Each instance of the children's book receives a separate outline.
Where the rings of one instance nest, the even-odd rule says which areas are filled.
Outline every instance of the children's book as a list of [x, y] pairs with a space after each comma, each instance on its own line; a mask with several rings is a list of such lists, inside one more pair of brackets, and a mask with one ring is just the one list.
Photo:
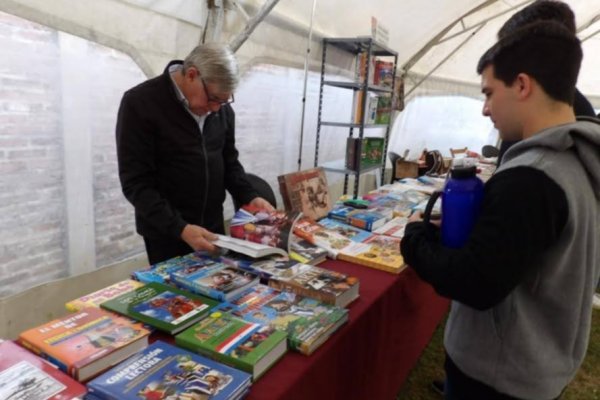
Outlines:
[[339, 259], [350, 261], [354, 263], [397, 274], [401, 272], [406, 266], [400, 252], [400, 239], [388, 236], [379, 235], [375, 235], [363, 243], [353, 243], [352, 246], [346, 248], [338, 255]]
[[283, 332], [276, 330], [272, 327], [243, 320], [226, 313], [216, 312], [176, 336], [175, 343], [181, 347], [196, 352], [223, 363], [252, 374], [254, 381], [264, 374], [274, 363], [284, 355], [287, 350], [287, 335]]
[[330, 231], [319, 224], [306, 218], [301, 218], [295, 226], [294, 232], [298, 237], [302, 238], [312, 244], [326, 250], [330, 258], [335, 259], [340, 251], [351, 244], [352, 244], [352, 241], [336, 232]]
[[408, 219], [404, 217], [396, 217], [391, 220], [381, 227], [374, 231], [374, 233], [398, 238], [402, 238], [404, 235], [404, 231], [406, 226], [408, 222]]
[[129, 279], [127, 279], [114, 284], [89, 294], [82, 296], [65, 304], [66, 309], [71, 312], [79, 311], [87, 307], [99, 307], [103, 302], [114, 298], [120, 295], [131, 291], [144, 285], [141, 282]]
[[326, 216], [332, 206], [326, 176], [324, 169], [320, 167], [281, 175], [278, 178], [280, 190], [286, 211], [299, 211], [308, 218], [314, 221]]
[[280, 291], [290, 291], [300, 295], [313, 298], [328, 304], [334, 305], [343, 308], [359, 296], [359, 282], [358, 278], [322, 268], [305, 264], [297, 263], [293, 265], [287, 265], [280, 266], [276, 264], [270, 264], [265, 263], [254, 267], [262, 273], [270, 275], [268, 285]]
[[97, 308], [91, 307], [52, 321], [21, 333], [18, 341], [25, 347], [56, 365], [62, 370], [81, 382], [85, 381], [118, 363], [147, 346], [149, 332], [139, 323], [134, 323], [128, 319]]
[[156, 282], [151, 282], [142, 287], [103, 303], [100, 307], [121, 314], [142, 322], [173, 335], [183, 330], [208, 315], [210, 311], [217, 303], [216, 301], [202, 296], [197, 295], [169, 286]]
[[187, 271], [182, 268], [171, 273], [171, 281], [183, 289], [215, 299], [220, 301], [224, 301], [229, 299], [245, 289], [258, 283], [259, 279], [258, 274], [248, 270], [241, 269], [221, 263], [217, 263], [209, 268], [201, 268], [196, 271]]
[[320, 263], [325, 260], [327, 255], [327, 251], [316, 246], [305, 240], [293, 235], [293, 237], [290, 246], [290, 258], [298, 262], [306, 264], [316, 265]]
[[219, 239], [214, 243], [218, 246], [257, 258], [275, 254], [287, 257], [290, 249], [290, 243], [294, 225], [302, 214], [296, 211], [288, 212], [275, 210], [271, 211], [262, 210], [252, 206], [246, 205], [238, 210], [232, 218], [230, 226], [230, 237], [219, 235]]
[[67, 400], [79, 398], [83, 398], [87, 391], [84, 386], [59, 370], [53, 365], [16, 344], [10, 341], [0, 341], [0, 399], [9, 400]]
[[325, 218], [321, 220], [318, 223], [329, 231], [337, 233], [355, 242], [363, 242], [372, 236], [374, 234], [368, 231], [334, 219], [329, 218]]
[[194, 400], [200, 399], [207, 400], [237, 400], [244, 396], [251, 384], [251, 375], [219, 363], [202, 356], [160, 341], [156, 341], [145, 349], [114, 368], [97, 377], [88, 383], [89, 396], [104, 400], [138, 400], [142, 399], [151, 400], [165, 399]]
[[342, 308], [329, 305], [314, 299], [301, 296], [291, 292], [281, 292], [264, 285], [257, 285], [239, 294], [229, 302], [222, 303], [215, 309], [228, 312], [247, 321], [271, 326], [288, 334], [289, 347], [307, 355], [311, 354], [317, 348], [348, 319], [348, 311]]

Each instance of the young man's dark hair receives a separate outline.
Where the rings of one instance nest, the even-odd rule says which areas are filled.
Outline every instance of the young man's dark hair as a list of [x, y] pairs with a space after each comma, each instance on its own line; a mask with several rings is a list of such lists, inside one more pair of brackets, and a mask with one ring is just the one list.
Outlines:
[[575, 16], [573, 12], [567, 4], [559, 1], [549, 0], [538, 0], [529, 5], [516, 13], [508, 20], [505, 23], [498, 32], [498, 39], [504, 38], [515, 30], [533, 22], [546, 21], [554, 21], [561, 24], [573, 34], [576, 34], [576, 29]]
[[479, 75], [489, 65], [494, 65], [494, 76], [509, 86], [513, 84], [518, 74], [525, 73], [534, 78], [551, 98], [573, 105], [575, 86], [582, 59], [582, 53], [579, 40], [561, 24], [553, 21], [543, 21], [526, 25], [516, 30], [499, 41], [480, 58], [477, 68]]

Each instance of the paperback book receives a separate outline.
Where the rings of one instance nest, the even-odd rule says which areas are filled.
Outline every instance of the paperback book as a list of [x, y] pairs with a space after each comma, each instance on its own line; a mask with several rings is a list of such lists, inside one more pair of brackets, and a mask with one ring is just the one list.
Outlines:
[[208, 315], [211, 310], [217, 303], [216, 301], [202, 296], [197, 295], [169, 286], [156, 282], [152, 282], [147, 285], [103, 303], [101, 307], [139, 321], [173, 335], [180, 332]]
[[402, 238], [404, 235], [404, 231], [406, 226], [408, 222], [408, 219], [404, 217], [396, 217], [391, 220], [381, 227], [374, 231], [374, 233], [382, 235], [394, 237], [398, 238]]
[[143, 283], [156, 282], [170, 284], [170, 273], [186, 266], [204, 265], [210, 262], [211, 258], [200, 252], [195, 252], [179, 257], [175, 257], [150, 266], [141, 270], [135, 271], [132, 274], [133, 279], [137, 280]]
[[264, 285], [257, 285], [239, 294], [240, 295], [228, 302], [223, 303], [217, 306], [217, 310], [230, 313], [235, 316], [250, 322], [268, 325], [276, 329], [287, 333], [289, 346], [305, 355], [309, 355], [330, 337], [348, 318], [348, 311], [342, 308], [329, 305], [314, 299], [301, 296], [291, 292], [281, 292]]
[[270, 275], [268, 285], [273, 288], [280, 291], [288, 291], [333, 305], [340, 307], [344, 307], [357, 298], [359, 294], [359, 282], [358, 278], [322, 268], [305, 264], [297, 263], [293, 265], [287, 265], [280, 266], [275, 263], [263, 263], [259, 266], [254, 267], [262, 272]]
[[141, 282], [129, 279], [127, 279], [114, 284], [89, 294], [82, 296], [65, 304], [66, 309], [71, 312], [79, 311], [87, 307], [99, 307], [104, 302], [125, 293], [130, 292], [144, 285]]
[[217, 246], [256, 258], [276, 254], [288, 257], [293, 229], [294, 225], [301, 216], [300, 212], [270, 211], [263, 210], [250, 206], [244, 206], [237, 211], [231, 221], [230, 230], [231, 237], [220, 235], [215, 243]]
[[99, 376], [88, 383], [89, 394], [93, 399], [106, 400], [137, 400], [141, 399], [152, 400], [164, 399], [195, 400], [236, 400], [242, 398], [248, 390], [251, 384], [251, 375], [219, 363], [202, 356], [160, 341], [156, 341], [144, 350], [121, 364]]
[[293, 235], [293, 237], [290, 246], [290, 258], [298, 262], [306, 264], [316, 265], [320, 263], [325, 260], [327, 255], [327, 251], [316, 246], [305, 240]]
[[335, 232], [355, 242], [363, 242], [370, 238], [373, 234], [373, 233], [341, 221], [329, 218], [325, 218], [321, 220], [320, 219], [319, 224], [330, 231]]
[[302, 238], [312, 244], [327, 251], [329, 257], [335, 259], [340, 251], [352, 244], [351, 240], [338, 233], [328, 230], [316, 222], [302, 218], [295, 226], [294, 232], [298, 237]]
[[339, 255], [339, 259], [397, 274], [401, 272], [406, 266], [400, 251], [400, 239], [388, 236], [379, 235], [375, 235], [363, 243], [353, 243], [352, 246], [345, 248]]
[[287, 335], [283, 332], [276, 330], [272, 327], [243, 320], [226, 313], [216, 312], [176, 336], [175, 343], [181, 347], [203, 355], [251, 374], [254, 381], [264, 374], [274, 363], [284, 355], [287, 350]]
[[216, 263], [209, 268], [203, 268], [193, 271], [182, 269], [172, 272], [171, 277], [171, 281], [183, 289], [221, 301], [228, 300], [245, 289], [258, 283], [260, 277], [255, 273], [251, 271], [241, 269], [221, 263]]
[[51, 362], [80, 382], [87, 380], [118, 363], [147, 346], [149, 332], [139, 323], [135, 323], [126, 318], [110, 313], [101, 309], [92, 307], [49, 322], [40, 326], [26, 331], [20, 334], [19, 341], [23, 346]]
[[281, 175], [278, 178], [280, 190], [286, 211], [298, 211], [308, 218], [314, 221], [326, 216], [332, 206], [325, 172], [323, 168], [315, 168], [307, 170]]
[[83, 398], [87, 391], [84, 386], [59, 370], [53, 365], [11, 341], [0, 341], [0, 399], [9, 400], [67, 400], [79, 398]]

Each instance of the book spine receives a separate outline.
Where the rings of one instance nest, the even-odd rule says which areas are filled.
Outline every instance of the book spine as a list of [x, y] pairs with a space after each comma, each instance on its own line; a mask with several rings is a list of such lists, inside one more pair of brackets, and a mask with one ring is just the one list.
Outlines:
[[280, 175], [282, 176], [278, 176], [278, 180], [280, 191], [284, 205], [284, 209], [288, 212], [292, 210], [291, 208], [291, 204], [288, 191], [288, 186], [287, 184], [285, 175]]

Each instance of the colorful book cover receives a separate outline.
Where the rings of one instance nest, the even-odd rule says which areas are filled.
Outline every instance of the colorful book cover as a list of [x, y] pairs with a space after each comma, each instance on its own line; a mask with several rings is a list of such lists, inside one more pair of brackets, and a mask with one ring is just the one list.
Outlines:
[[83, 310], [49, 322], [38, 327], [26, 331], [20, 334], [19, 341], [24, 347], [45, 358], [79, 381], [84, 381], [110, 367], [112, 363], [119, 362], [147, 345], [149, 331], [139, 323], [134, 323], [128, 319], [97, 308], [87, 308]]
[[340, 221], [328, 218], [321, 219], [318, 223], [330, 231], [335, 232], [355, 242], [363, 242], [369, 238], [373, 235], [371, 232], [359, 228]]
[[318, 247], [307, 241], [299, 238], [294, 234], [290, 247], [291, 249], [290, 254], [290, 258], [298, 262], [306, 264], [316, 265], [325, 260], [327, 255], [327, 251]]
[[255, 272], [240, 269], [221, 263], [219, 266], [214, 266], [208, 269], [202, 269], [189, 273], [182, 273], [182, 270], [178, 270], [172, 273], [171, 280], [176, 284], [182, 288], [221, 301], [227, 300], [246, 288], [259, 283], [259, 277]]
[[0, 346], [0, 399], [9, 400], [68, 400], [78, 398], [83, 398], [87, 391], [84, 386], [67, 375], [48, 362], [10, 341], [1, 341]]
[[215, 312], [208, 317], [176, 336], [175, 343], [181, 347], [205, 355], [218, 361], [252, 374], [254, 381], [264, 374], [276, 361], [284, 355], [287, 349], [287, 335], [283, 332], [276, 330], [272, 327], [242, 320], [226, 313]]
[[363, 243], [354, 243], [349, 247], [344, 249], [339, 255], [339, 259], [350, 261], [362, 265], [378, 269], [397, 274], [401, 272], [406, 266], [400, 252], [400, 239], [388, 236], [379, 235], [375, 235]]
[[331, 219], [335, 219], [344, 222], [347, 220], [348, 215], [356, 210], [355, 208], [347, 206], [345, 206], [340, 203], [337, 204], [337, 205], [333, 207], [333, 209], [329, 212], [327, 217]]
[[289, 252], [289, 243], [291, 239], [294, 224], [301, 215], [299, 211], [293, 211], [287, 212], [278, 210], [272, 211], [263, 210], [247, 205], [238, 210], [232, 218], [230, 226], [230, 235], [236, 238], [283, 249], [286, 253]]
[[348, 224], [359, 228], [364, 230], [371, 231], [375, 230], [385, 224], [386, 218], [382, 215], [378, 213], [369, 210], [365, 211], [356, 211], [348, 216]]
[[320, 167], [311, 169], [287, 174], [279, 176], [278, 179], [280, 190], [285, 206], [286, 211], [300, 211], [305, 216], [315, 221], [326, 216], [331, 208], [332, 204], [329, 193], [325, 171]]
[[402, 238], [404, 235], [404, 231], [406, 226], [408, 222], [408, 219], [404, 217], [396, 217], [391, 220], [381, 227], [374, 231], [374, 233], [382, 235], [394, 237], [398, 238]]
[[217, 302], [214, 300], [159, 283], [153, 282], [103, 303], [101, 307], [106, 309], [129, 317], [157, 328], [170, 334], [175, 334], [179, 332], [208, 315]]
[[68, 311], [73, 312], [79, 311], [87, 307], [99, 307], [104, 302], [111, 299], [140, 287], [144, 285], [141, 282], [129, 279], [127, 279], [114, 284], [66, 303], [65, 306]]
[[109, 400], [156, 400], [160, 399], [187, 400], [209, 399], [214, 400], [239, 399], [245, 394], [251, 383], [251, 376], [244, 372], [221, 364], [202, 356], [160, 341], [157, 341], [141, 352], [89, 382], [88, 386], [89, 394], [94, 397]]
[[155, 282], [164, 283], [170, 283], [170, 273], [185, 266], [202, 265], [211, 261], [211, 258], [199, 252], [195, 252], [187, 255], [170, 259], [150, 266], [141, 270], [135, 271], [132, 274], [133, 279], [137, 280], [143, 283]]
[[310, 354], [317, 348], [348, 319], [348, 311], [342, 308], [329, 305], [314, 299], [301, 296], [291, 292], [281, 292], [264, 285], [257, 285], [239, 294], [229, 302], [221, 303], [216, 309], [220, 311], [228, 312], [235, 316], [250, 322], [268, 325], [276, 329], [287, 333], [290, 348], [294, 349], [306, 355]]
[[275, 289], [281, 291], [289, 291], [304, 296], [313, 298], [322, 302], [340, 307], [344, 307], [357, 298], [359, 294], [359, 282], [358, 278], [322, 268], [305, 264], [296, 264], [284, 269], [275, 267], [270, 269], [265, 269], [265, 271], [271, 274], [268, 284]]
[[316, 222], [301, 218], [295, 226], [294, 232], [297, 236], [306, 240], [310, 243], [326, 250], [330, 258], [335, 259], [340, 251], [346, 247], [352, 244], [351, 240], [335, 232], [331, 232]]

